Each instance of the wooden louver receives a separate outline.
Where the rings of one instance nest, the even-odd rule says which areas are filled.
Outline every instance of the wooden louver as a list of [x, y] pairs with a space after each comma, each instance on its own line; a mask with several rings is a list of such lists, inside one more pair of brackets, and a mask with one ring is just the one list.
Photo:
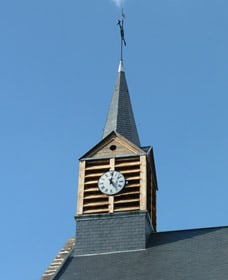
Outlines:
[[[85, 160], [80, 162], [80, 171], [78, 201], [78, 215], [85, 214], [112, 213], [120, 211], [139, 210], [146, 210], [146, 198], [147, 194], [146, 187], [146, 156], [135, 156], [112, 158]], [[114, 169], [122, 173], [125, 177], [127, 183], [123, 190], [119, 193], [113, 196], [108, 196], [100, 192], [98, 188], [98, 181], [101, 175], [110, 169]]]

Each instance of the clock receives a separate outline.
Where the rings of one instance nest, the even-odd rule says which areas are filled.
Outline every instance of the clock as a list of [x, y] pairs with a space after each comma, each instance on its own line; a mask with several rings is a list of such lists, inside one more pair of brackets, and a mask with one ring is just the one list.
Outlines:
[[108, 171], [101, 176], [98, 181], [98, 187], [101, 192], [108, 195], [113, 195], [121, 191], [125, 185], [125, 177], [120, 172], [113, 170], [109, 170], [111, 171]]

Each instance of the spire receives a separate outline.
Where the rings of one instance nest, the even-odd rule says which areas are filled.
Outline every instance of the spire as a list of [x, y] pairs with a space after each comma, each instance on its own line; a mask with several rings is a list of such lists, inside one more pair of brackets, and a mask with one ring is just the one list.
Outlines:
[[136, 145], [140, 147], [140, 143], [137, 130], [133, 112], [132, 108], [127, 84], [123, 65], [123, 61], [121, 59], [119, 66], [117, 78], [109, 110], [103, 134], [103, 138], [104, 138], [113, 131], [118, 133]]

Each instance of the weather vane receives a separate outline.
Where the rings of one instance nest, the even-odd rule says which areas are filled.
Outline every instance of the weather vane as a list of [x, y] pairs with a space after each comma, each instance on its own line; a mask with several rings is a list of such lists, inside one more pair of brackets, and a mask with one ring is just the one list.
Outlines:
[[124, 35], [124, 25], [125, 15], [123, 11], [123, 8], [122, 10], [122, 19], [120, 20], [118, 20], [117, 25], [119, 25], [120, 29], [121, 41], [121, 62], [123, 59], [123, 45], [126, 46], [126, 43]]

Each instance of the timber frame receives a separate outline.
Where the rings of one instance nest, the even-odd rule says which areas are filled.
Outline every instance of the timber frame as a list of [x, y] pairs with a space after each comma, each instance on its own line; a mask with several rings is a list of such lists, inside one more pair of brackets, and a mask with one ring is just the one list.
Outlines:
[[[79, 172], [78, 193], [77, 212], [77, 216], [84, 215], [88, 215], [104, 213], [108, 213], [112, 214], [116, 212], [133, 211], [139, 211], [137, 210], [147, 211], [151, 219], [154, 229], [156, 229], [156, 194], [157, 186], [152, 149], [150, 146], [146, 152], [142, 149], [136, 146], [118, 134], [113, 132], [85, 155], [85, 156], [80, 159]], [[101, 193], [98, 188], [98, 181], [101, 175], [111, 169], [114, 169], [120, 172], [125, 176], [126, 184], [122, 191], [116, 195], [110, 196]]]

